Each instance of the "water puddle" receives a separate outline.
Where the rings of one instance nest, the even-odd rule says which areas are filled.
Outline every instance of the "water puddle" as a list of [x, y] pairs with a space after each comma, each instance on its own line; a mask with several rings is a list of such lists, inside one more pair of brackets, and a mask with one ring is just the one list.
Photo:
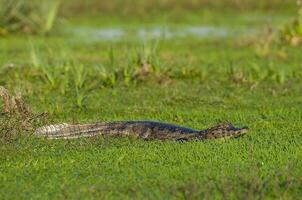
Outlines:
[[77, 28], [72, 31], [75, 36], [78, 36], [84, 39], [84, 40], [88, 39], [86, 40], [98, 41], [96, 40], [105, 41], [112, 41], [117, 40], [123, 38], [125, 34], [124, 31], [125, 30], [119, 29], [105, 28], [107, 29], [102, 28], [98, 29], [99, 28]]
[[218, 27], [204, 26], [191, 26], [193, 27], [171, 28], [160, 27], [146, 28], [127, 29], [119, 28], [76, 28], [71, 31], [73, 35], [82, 39], [90, 41], [116, 41], [126, 39], [153, 39], [162, 38], [167, 39], [178, 38], [193, 37], [202, 39], [205, 38], [221, 38], [234, 35], [240, 33], [240, 31], [232, 29]]

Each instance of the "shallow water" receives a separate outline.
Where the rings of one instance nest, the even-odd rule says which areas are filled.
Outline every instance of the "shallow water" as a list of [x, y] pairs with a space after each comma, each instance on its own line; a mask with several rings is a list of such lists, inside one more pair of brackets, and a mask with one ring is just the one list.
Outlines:
[[234, 29], [222, 27], [206, 26], [189, 26], [191, 27], [171, 28], [162, 27], [142, 28], [131, 29], [115, 28], [99, 28], [83, 27], [72, 29], [72, 34], [76, 37], [80, 37], [85, 40], [92, 41], [116, 41], [124, 39], [155, 39], [162, 38], [167, 39], [178, 38], [193, 37], [202, 39], [205, 38], [220, 38], [246, 33], [248, 32], [241, 29]]

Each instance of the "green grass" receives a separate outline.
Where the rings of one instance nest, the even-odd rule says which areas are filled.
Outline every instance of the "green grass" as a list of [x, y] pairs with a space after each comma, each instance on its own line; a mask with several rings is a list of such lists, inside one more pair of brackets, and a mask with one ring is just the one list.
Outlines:
[[[141, 120], [145, 119], [164, 121], [199, 129], [204, 129], [223, 121], [229, 121], [238, 126], [248, 125], [250, 129], [247, 135], [237, 139], [222, 141], [204, 141], [183, 143], [154, 141], [148, 142], [127, 138], [116, 138], [102, 137], [74, 140], [61, 140], [51, 141], [35, 138], [31, 131], [19, 130], [20, 120], [0, 114], [0, 199], [201, 199], [300, 199], [302, 194], [302, 134], [301, 92], [302, 74], [301, 46], [292, 46], [280, 43], [262, 44], [262, 40], [266, 41], [266, 35], [254, 37], [199, 39], [192, 37], [144, 42], [136, 40], [88, 43], [63, 33], [61, 35], [25, 37], [21, 36], [9, 36], [0, 40], [0, 83], [12, 91], [21, 90], [27, 103], [38, 113], [48, 112], [47, 123], [108, 121], [115, 120]], [[146, 75], [142, 75], [140, 67], [147, 64], [151, 67]], [[230, 17], [220, 20], [220, 24], [232, 24]], [[34, 125], [42, 125], [42, 121]]]

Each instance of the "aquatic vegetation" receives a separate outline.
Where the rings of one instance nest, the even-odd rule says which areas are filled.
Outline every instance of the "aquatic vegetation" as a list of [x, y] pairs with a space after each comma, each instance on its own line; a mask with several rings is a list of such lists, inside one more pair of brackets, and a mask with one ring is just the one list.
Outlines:
[[295, 19], [291, 22], [285, 25], [281, 31], [281, 39], [285, 41], [291, 45], [296, 46], [301, 44], [302, 42], [302, 1], [300, 0], [298, 0], [297, 3], [298, 9], [298, 13]]
[[48, 1], [45, 0], [41, 1], [33, 0], [29, 1], [19, 0], [0, 0], [0, 35], [6, 35], [11, 32], [16, 32], [34, 34], [40, 33], [43, 34], [50, 32], [53, 28], [57, 20], [57, 16], [61, 1], [60, 0]]

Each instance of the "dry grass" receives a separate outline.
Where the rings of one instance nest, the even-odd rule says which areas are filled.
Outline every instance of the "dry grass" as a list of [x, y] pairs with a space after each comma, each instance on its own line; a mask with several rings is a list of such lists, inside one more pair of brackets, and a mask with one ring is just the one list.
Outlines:
[[7, 89], [2, 86], [0, 86], [0, 97], [2, 98], [3, 102], [3, 109], [4, 113], [10, 113], [8, 114], [16, 113], [22, 115], [30, 115], [32, 112], [30, 108], [25, 104], [22, 98], [22, 96], [20, 92], [16, 93], [16, 96], [12, 96]]
[[0, 97], [2, 98], [3, 104], [2, 110], [0, 113], [0, 140], [5, 142], [9, 142], [15, 139], [22, 133], [32, 133], [38, 124], [45, 123], [47, 118], [45, 113], [39, 114], [34, 114], [31, 109], [24, 101], [20, 92], [17, 93], [16, 96], [11, 95], [7, 89], [0, 85]]

